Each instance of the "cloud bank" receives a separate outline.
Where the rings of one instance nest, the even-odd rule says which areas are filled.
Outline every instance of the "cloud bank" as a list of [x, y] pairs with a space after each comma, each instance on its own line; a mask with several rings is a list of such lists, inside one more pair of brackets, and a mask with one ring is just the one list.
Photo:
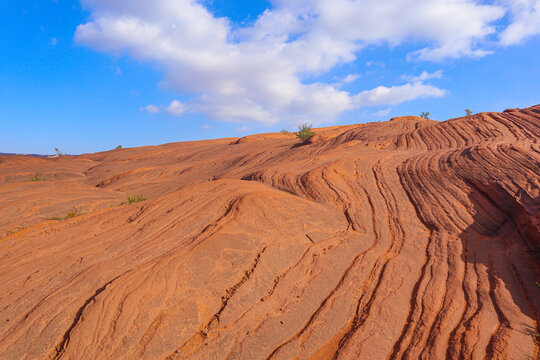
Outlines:
[[384, 44], [394, 46], [406, 43], [424, 44], [407, 56], [412, 60], [438, 61], [450, 58], [479, 57], [490, 53], [480, 45], [496, 32], [493, 23], [510, 11], [516, 20], [500, 34], [501, 42], [507, 45], [517, 43], [538, 31], [538, 1], [519, 0], [522, 6], [514, 6], [514, 2], [497, 1], [492, 4], [484, 4], [474, 0], [390, 0], [383, 2], [376, 0], [272, 0], [272, 7], [261, 14], [253, 24], [238, 28], [226, 18], [217, 18], [200, 2], [193, 0], [157, 0], [150, 2], [143, 0], [82, 0], [83, 5], [91, 12], [91, 19], [78, 27], [74, 37], [77, 42], [97, 50], [120, 55], [125, 54], [137, 59], [158, 64], [165, 72], [163, 84], [190, 98], [184, 102], [175, 100], [166, 106], [149, 105], [143, 109], [153, 114], [156, 110], [179, 116], [187, 112], [198, 112], [217, 120], [271, 124], [283, 121], [298, 122], [307, 120], [315, 123], [335, 119], [343, 112], [373, 105], [390, 105], [423, 97], [441, 97], [446, 91], [424, 82], [437, 76], [425, 76], [407, 79], [408, 83], [389, 87], [381, 86], [354, 94], [341, 89], [342, 85], [357, 80], [358, 74], [350, 74], [337, 84], [304, 81], [330, 71], [338, 66], [355, 61], [358, 53], [367, 46]]

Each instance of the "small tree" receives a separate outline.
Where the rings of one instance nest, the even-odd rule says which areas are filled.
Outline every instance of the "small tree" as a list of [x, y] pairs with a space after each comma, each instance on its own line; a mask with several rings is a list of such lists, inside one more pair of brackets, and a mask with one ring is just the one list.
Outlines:
[[122, 149], [122, 145], [118, 145], [115, 149], [115, 150], [119, 150]]
[[56, 155], [60, 157], [61, 156], [67, 155], [65, 153], [61, 151], [58, 147], [55, 147]]
[[294, 134], [303, 142], [304, 141], [305, 141], [315, 133], [311, 130], [312, 126], [311, 124], [309, 125], [306, 123], [303, 124], [298, 126], [299, 131]]
[[467, 108], [467, 109], [464, 110], [466, 114], [466, 116], [469, 116], [473, 114], [473, 111]]
[[428, 112], [422, 112], [420, 116], [421, 117], [425, 119], [426, 120], [430, 120], [429, 115], [431, 114]]

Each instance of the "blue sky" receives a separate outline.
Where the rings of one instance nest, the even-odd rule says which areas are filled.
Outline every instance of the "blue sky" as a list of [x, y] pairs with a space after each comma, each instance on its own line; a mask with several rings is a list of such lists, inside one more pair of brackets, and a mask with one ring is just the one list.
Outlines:
[[0, 152], [35, 153], [53, 153], [55, 147], [72, 154], [107, 150], [118, 146], [131, 147], [180, 141], [239, 136], [254, 133], [294, 129], [300, 122], [312, 122], [318, 126], [370, 122], [429, 111], [432, 117], [439, 120], [462, 116], [466, 107], [476, 111], [501, 111], [509, 107], [526, 107], [540, 103], [540, 0], [461, 1], [443, 0], [387, 1], [396, 5], [382, 8], [379, 1], [325, 0], [270, 1], [226, 0], [158, 0], [151, 2], [139, 0], [86, 0], [80, 1], [58, 0], [14, 1], [0, 0]]

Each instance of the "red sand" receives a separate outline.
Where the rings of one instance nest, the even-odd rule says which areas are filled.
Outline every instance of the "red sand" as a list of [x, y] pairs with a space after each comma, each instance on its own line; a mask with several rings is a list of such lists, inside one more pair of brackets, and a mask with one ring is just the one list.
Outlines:
[[[179, 143], [49, 159], [0, 155], [0, 359], [490, 359], [534, 359], [539, 354], [540, 264], [540, 106], [501, 113], [483, 113], [439, 123], [414, 117], [396, 118], [389, 122], [319, 129], [314, 140], [300, 147], [292, 134], [261, 134], [243, 138]], [[84, 214], [61, 222], [46, 219], [67, 214], [79, 208]], [[128, 195], [147, 196], [147, 201], [118, 206]], [[38, 171], [47, 181], [29, 181]]]

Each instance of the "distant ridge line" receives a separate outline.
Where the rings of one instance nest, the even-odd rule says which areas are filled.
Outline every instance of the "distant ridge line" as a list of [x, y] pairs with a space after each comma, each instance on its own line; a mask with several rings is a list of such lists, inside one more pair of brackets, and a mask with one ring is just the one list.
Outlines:
[[0, 152], [0, 156], [5, 156], [9, 155], [16, 156], [28, 156], [42, 158], [50, 158], [55, 156], [53, 155], [33, 154], [29, 154], [11, 153], [4, 153]]

